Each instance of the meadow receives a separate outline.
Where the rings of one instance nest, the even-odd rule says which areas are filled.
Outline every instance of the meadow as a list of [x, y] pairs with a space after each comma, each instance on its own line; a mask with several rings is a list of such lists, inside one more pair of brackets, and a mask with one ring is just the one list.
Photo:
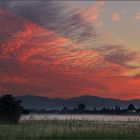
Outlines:
[[89, 139], [105, 139], [109, 140], [114, 139], [140, 139], [140, 122], [138, 121], [129, 121], [125, 122], [121, 121], [98, 121], [78, 120], [29, 120], [27, 121], [22, 121], [18, 124], [0, 124], [0, 139], [12, 140], [21, 139], [19, 140], [30, 139], [39, 139], [37, 140], [46, 139], [81, 139], [79, 140], [84, 139], [84, 140]]

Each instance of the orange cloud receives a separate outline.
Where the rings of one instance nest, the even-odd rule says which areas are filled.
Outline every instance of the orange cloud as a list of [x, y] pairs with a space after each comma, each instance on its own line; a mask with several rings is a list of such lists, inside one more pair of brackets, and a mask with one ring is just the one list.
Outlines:
[[99, 17], [101, 12], [103, 9], [103, 7], [105, 3], [105, 1], [100, 1], [98, 2], [97, 2], [92, 5], [84, 10], [80, 11], [81, 16], [84, 17], [85, 20], [89, 22], [96, 22], [98, 18]]
[[118, 12], [114, 13], [113, 13], [111, 17], [112, 21], [116, 22], [120, 22], [121, 20], [121, 14]]
[[[4, 38], [1, 42], [0, 49], [0, 62], [1, 66], [0, 73], [0, 91], [1, 95], [3, 92], [7, 93], [11, 92], [15, 94], [28, 94], [41, 95], [53, 97], [59, 96], [64, 97], [71, 97], [71, 96], [87, 94], [108, 97], [125, 99], [130, 98], [140, 98], [138, 93], [140, 92], [139, 83], [139, 79], [134, 79], [130, 76], [125, 76], [124, 74], [129, 71], [132, 71], [132, 68], [128, 66], [125, 62], [135, 60], [133, 54], [130, 50], [126, 50], [123, 46], [104, 46], [100, 49], [90, 49], [85, 47], [81, 47], [83, 44], [80, 42], [76, 42], [68, 36], [61, 35], [55, 31], [48, 28], [43, 27], [35, 23], [22, 18], [17, 17], [11, 13], [5, 15], [5, 19], [6, 23], [11, 22], [20, 27], [19, 30], [13, 31], [9, 36]], [[9, 26], [8, 32], [15, 28], [15, 26]], [[20, 22], [16, 22], [16, 18], [19, 19]], [[5, 32], [3, 29], [0, 32]]]
[[135, 17], [136, 20], [140, 20], [140, 12], [138, 12]]

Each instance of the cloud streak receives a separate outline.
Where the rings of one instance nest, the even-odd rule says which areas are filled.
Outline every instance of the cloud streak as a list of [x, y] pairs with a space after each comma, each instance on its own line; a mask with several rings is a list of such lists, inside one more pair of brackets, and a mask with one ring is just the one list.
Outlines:
[[[42, 95], [54, 97], [59, 96], [64, 97], [68, 97], [76, 95], [88, 94], [100, 96], [106, 96], [107, 91], [109, 97], [125, 98], [125, 95], [120, 97], [120, 92], [127, 93], [134, 91], [137, 97], [139, 91], [138, 84], [134, 85], [136, 81], [130, 76], [126, 77], [124, 74], [129, 71], [133, 71], [133, 68], [127, 63], [131, 61], [135, 61], [137, 53], [132, 51], [121, 45], [112, 46], [112, 45], [97, 47], [93, 45], [100, 36], [97, 32], [94, 23], [97, 19], [104, 3], [98, 3], [87, 9], [68, 8], [64, 5], [49, 1], [32, 1], [27, 4], [24, 2], [14, 2], [5, 2], [1, 3], [2, 7], [0, 10], [0, 27], [5, 24], [5, 28], [0, 28], [0, 33], [4, 34], [0, 39], [0, 94], [12, 92], [15, 94], [27, 94]], [[132, 84], [134, 88], [127, 88], [127, 86], [131, 86]], [[7, 28], [9, 22], [11, 26]], [[87, 47], [89, 44], [91, 47]]]

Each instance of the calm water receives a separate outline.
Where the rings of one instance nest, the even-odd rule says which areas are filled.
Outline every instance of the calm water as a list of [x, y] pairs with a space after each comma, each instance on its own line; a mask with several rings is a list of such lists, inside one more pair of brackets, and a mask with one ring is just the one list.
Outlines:
[[30, 114], [32, 115], [28, 115], [24, 116], [24, 114], [21, 118], [21, 122], [23, 120], [89, 120], [93, 121], [91, 120], [96, 121], [140, 121], [140, 116], [133, 116], [127, 115], [129, 116], [125, 115], [127, 116], [123, 115], [125, 116], [121, 115], [80, 115], [82, 114], [78, 115], [64, 115], [60, 114], [62, 115], [52, 114], [43, 115], [35, 114]]

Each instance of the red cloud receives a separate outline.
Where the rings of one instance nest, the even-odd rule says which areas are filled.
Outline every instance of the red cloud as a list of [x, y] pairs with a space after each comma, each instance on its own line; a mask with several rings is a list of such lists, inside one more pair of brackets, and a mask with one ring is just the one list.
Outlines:
[[[12, 92], [16, 94], [32, 94], [49, 96], [54, 97], [58, 96], [67, 97], [79, 95], [88, 94], [107, 97], [120, 98], [126, 99], [127, 98], [139, 98], [138, 94], [140, 91], [139, 84], [139, 80], [134, 79], [130, 76], [124, 76], [125, 72], [131, 71], [131, 67], [126, 67], [125, 63], [127, 58], [130, 60], [132, 58], [120, 53], [121, 59], [124, 59], [123, 64], [116, 60], [116, 55], [117, 54], [113, 53], [106, 55], [99, 50], [82, 48], [80, 42], [76, 43], [68, 37], [63, 36], [50, 29], [42, 27], [25, 19], [22, 19], [10, 13], [6, 14], [2, 10], [3, 18], [3, 23], [11, 22], [15, 26], [9, 26], [9, 29], [5, 30], [0, 28], [0, 32], [7, 34], [12, 31], [10, 35], [0, 42], [0, 63], [1, 67], [0, 72], [0, 93], [7, 93]], [[15, 29], [15, 27], [20, 27]], [[12, 29], [16, 31], [14, 31], [13, 33]]]

